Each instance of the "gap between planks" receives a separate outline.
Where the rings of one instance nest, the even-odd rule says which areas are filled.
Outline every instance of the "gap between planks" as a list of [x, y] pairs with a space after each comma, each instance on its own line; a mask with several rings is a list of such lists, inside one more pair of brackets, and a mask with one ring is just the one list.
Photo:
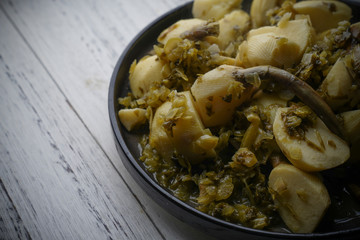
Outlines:
[[[39, 57], [31, 46], [26, 40], [24, 36], [21, 33], [19, 29], [1, 5], [1, 10], [4, 14], [15, 30], [17, 34], [21, 37], [21, 39], [29, 50], [34, 56], [48, 76], [51, 78], [57, 89], [62, 95], [65, 99], [67, 103], [71, 106], [71, 105], [64, 93], [59, 87], [55, 80], [51, 75], [49, 71], [46, 67], [41, 61]], [[135, 198], [138, 202], [142, 209], [145, 214], [147, 214], [144, 208], [127, 184], [126, 182], [110, 160], [108, 156], [102, 147], [97, 140], [92, 134], [84, 122], [76, 111], [72, 106], [71, 108], [74, 113], [79, 119], [84, 126], [89, 135], [93, 138], [94, 142], [98, 145], [99, 149], [101, 149], [102, 153], [106, 156], [107, 160], [114, 169], [125, 184], [127, 188]], [[4, 184], [0, 178], [1, 182], [1, 186], [4, 191], [6, 197], [11, 205], [10, 208], [16, 209], [15, 205], [6, 189]], [[14, 215], [18, 223], [22, 221], [20, 214], [16, 210]], [[26, 229], [25, 236], [28, 238], [32, 238]], [[147, 215], [152, 224], [156, 229], [156, 226], [150, 217]], [[157, 229], [160, 235], [164, 239], [163, 235], [159, 231], [159, 229]], [[53, 148], [57, 148], [55, 144]], [[72, 171], [70, 168], [68, 171]], [[35, 112], [35, 107], [34, 110]]]
[[[110, 158], [107, 153], [97, 139], [90, 130], [86, 124], [83, 119], [72, 105], [67, 97], [63, 91], [60, 87], [55, 79], [42, 61], [29, 43], [19, 29], [5, 10], [1, 4], [0, 7], [3, 12], [11, 24], [15, 29], [16, 31], [21, 37], [31, 52], [51, 79], [65, 99], [70, 108], [75, 114], [79, 119], [84, 126], [87, 131], [96, 143], [106, 157], [106, 159], [111, 165], [119, 175], [122, 180], [125, 184], [128, 189], [141, 207], [146, 215], [147, 216], [163, 239], [165, 240], [164, 236], [158, 227], [155, 223], [151, 216], [147, 213], [146, 209], [137, 196], [130, 187], [127, 182], [119, 171], [115, 166], [113, 162]], [[9, 198], [10, 200], [10, 195]]]

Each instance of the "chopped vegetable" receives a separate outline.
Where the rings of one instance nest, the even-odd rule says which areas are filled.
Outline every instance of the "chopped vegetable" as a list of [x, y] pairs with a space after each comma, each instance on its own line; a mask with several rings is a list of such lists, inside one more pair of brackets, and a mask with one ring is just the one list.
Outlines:
[[133, 109], [121, 109], [118, 114], [121, 122], [126, 128], [129, 132], [137, 127], [138, 127], [146, 122], [146, 111], [145, 109], [135, 108]]
[[131, 90], [135, 97], [141, 97], [148, 92], [151, 86], [155, 83], [160, 82], [163, 78], [162, 70], [163, 64], [157, 56], [147, 56], [142, 58], [138, 63], [134, 62], [131, 67], [129, 79], [130, 85]]
[[348, 144], [329, 130], [319, 118], [313, 117], [310, 110], [303, 110], [297, 107], [290, 108], [279, 108], [277, 111], [273, 126], [274, 135], [277, 143], [284, 154], [293, 165], [305, 171], [321, 171], [327, 169], [333, 168], [342, 164], [350, 157], [350, 150]]
[[[134, 62], [129, 71], [131, 93], [120, 99], [119, 120], [130, 131], [144, 125], [140, 143], [142, 150], [140, 158], [146, 169], [160, 185], [168, 190], [175, 196], [203, 212], [230, 222], [257, 229], [276, 229], [281, 221], [294, 233], [309, 233], [315, 231], [330, 204], [329, 192], [321, 180], [328, 178], [327, 172], [353, 168], [356, 174], [360, 166], [360, 23], [350, 24], [351, 8], [339, 1], [253, 0], [249, 14], [240, 9], [241, 0], [195, 0], [193, 7], [194, 18], [180, 20], [161, 32], [150, 55]], [[358, 176], [349, 177], [337, 176], [338, 179], [358, 197], [358, 182], [346, 182]]]
[[319, 223], [330, 203], [330, 198], [327, 190], [325, 186], [317, 175], [304, 172], [289, 164], [283, 163], [275, 167], [271, 172], [269, 178], [269, 187], [274, 196], [276, 206], [278, 206], [280, 215], [290, 229], [296, 233], [311, 233]]
[[293, 7], [296, 13], [306, 15], [310, 17], [312, 25], [317, 32], [321, 32], [332, 28], [336, 28], [339, 22], [344, 21], [349, 21], [351, 17], [351, 11], [350, 7], [343, 3], [339, 1], [317, 1], [311, 0], [313, 1], [302, 1], [294, 4]]
[[214, 18], [215, 20], [219, 20], [225, 16], [225, 14], [230, 13], [232, 10], [240, 8], [242, 1], [243, 0], [196, 0], [198, 1], [194, 1], [194, 3], [192, 11], [194, 17], [207, 20], [211, 18]]
[[261, 65], [271, 65], [277, 67], [291, 67], [299, 62], [300, 62], [302, 56], [306, 49], [310, 45], [312, 38], [312, 30], [309, 22], [307, 19], [291, 20], [284, 20], [277, 25], [279, 26], [267, 26], [251, 30], [247, 36], [247, 40], [240, 45], [238, 55], [237, 57], [238, 65], [245, 67], [249, 67]]

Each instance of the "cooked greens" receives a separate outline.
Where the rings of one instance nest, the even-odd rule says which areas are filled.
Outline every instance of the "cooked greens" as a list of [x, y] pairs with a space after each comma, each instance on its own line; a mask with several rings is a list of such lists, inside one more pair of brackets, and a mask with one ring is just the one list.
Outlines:
[[[119, 119], [129, 131], [144, 125], [145, 132], [140, 141], [142, 151], [140, 159], [161, 186], [167, 189], [176, 197], [192, 205], [203, 212], [230, 222], [258, 229], [270, 229], [281, 218], [290, 230], [297, 233], [314, 232], [330, 204], [329, 194], [319, 175], [323, 171], [341, 166], [350, 158], [349, 165], [359, 169], [359, 158], [356, 152], [360, 145], [360, 88], [360, 45], [360, 24], [350, 24], [351, 9], [341, 2], [331, 1], [254, 0], [249, 14], [240, 9], [240, 0], [195, 0], [193, 10], [194, 18], [179, 21], [163, 31], [149, 56], [134, 62], [129, 70], [131, 94], [118, 100], [122, 108], [119, 112]], [[349, 189], [359, 189], [358, 183], [352, 182]], [[331, 21], [323, 21], [331, 15]]]

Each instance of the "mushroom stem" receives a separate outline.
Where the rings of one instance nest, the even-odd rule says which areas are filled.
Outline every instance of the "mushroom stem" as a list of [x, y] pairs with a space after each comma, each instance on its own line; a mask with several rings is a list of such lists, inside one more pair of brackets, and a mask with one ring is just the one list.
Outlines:
[[328, 105], [313, 88], [303, 81], [298, 78], [294, 75], [290, 73], [285, 70], [270, 66], [258, 66], [239, 70], [234, 73], [235, 79], [239, 81], [243, 81], [250, 78], [252, 76], [257, 76], [261, 79], [268, 79], [272, 82], [280, 84], [283, 88], [291, 90], [302, 102], [309, 106], [326, 125], [331, 131], [340, 137], [344, 139], [344, 135], [341, 126], [332, 110]]

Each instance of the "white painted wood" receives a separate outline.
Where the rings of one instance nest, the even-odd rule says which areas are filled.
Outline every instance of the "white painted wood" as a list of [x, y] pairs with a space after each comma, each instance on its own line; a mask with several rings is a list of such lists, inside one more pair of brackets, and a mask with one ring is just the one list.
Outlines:
[[[0, 111], [1, 115], [0, 130], [0, 172], [2, 189], [6, 189], [2, 195], [2, 200], [4, 195], [10, 199], [32, 239], [145, 239], [149, 236], [159, 239], [163, 238], [129, 190], [102, 150], [94, 140], [62, 94], [46, 72], [2, 13], [0, 11], [0, 54]], [[10, 214], [4, 213], [11, 218]]]
[[[0, 1], [1, 8], [23, 39], [16, 35], [7, 23], [8, 30], [4, 30], [3, 23], [7, 21], [3, 15], [1, 19], [0, 38], [0, 52], [4, 60], [0, 68], [1, 79], [10, 79], [5, 82], [0, 81], [1, 89], [0, 133], [0, 176], [26, 227], [32, 238], [45, 238], [60, 239], [109, 236], [124, 239], [162, 239], [209, 239], [209, 237], [195, 230], [166, 213], [149, 198], [142, 191], [123, 167], [115, 148], [107, 112], [107, 94], [110, 77], [117, 60], [123, 50], [135, 35], [152, 20], [174, 7], [187, 2], [179, 0], [148, 1], [144, 0], [96, 1], [20, 1]], [[37, 202], [39, 194], [45, 196], [44, 200]], [[7, 121], [2, 122], [6, 112], [12, 113], [6, 117]], [[6, 64], [11, 70], [11, 75], [7, 75]], [[10, 56], [5, 59], [3, 52]], [[31, 104], [26, 103], [31, 97]], [[73, 213], [81, 212], [84, 216]], [[8, 89], [14, 89], [7, 94]]]
[[3, 183], [0, 177], [0, 239], [29, 239], [30, 235], [28, 231], [24, 225], [22, 220], [18, 212]]
[[[162, 13], [183, 2], [178, 0], [156, 1], [157, 5], [156, 9], [158, 13], [154, 12], [149, 17], [149, 12], [155, 7], [149, 7], [153, 1], [138, 0], [130, 1], [124, 0], [116, 2], [111, 0], [105, 1], [57, 1], [53, 2], [45, 1], [21, 1], [2, 2], [16, 25], [64, 93], [96, 138], [103, 146], [112, 159], [119, 158], [114, 150], [113, 141], [105, 130], [110, 131], [107, 108], [107, 95], [110, 78], [114, 67], [118, 58], [126, 46], [139, 31]], [[114, 161], [118, 169], [121, 169], [121, 165]]]

